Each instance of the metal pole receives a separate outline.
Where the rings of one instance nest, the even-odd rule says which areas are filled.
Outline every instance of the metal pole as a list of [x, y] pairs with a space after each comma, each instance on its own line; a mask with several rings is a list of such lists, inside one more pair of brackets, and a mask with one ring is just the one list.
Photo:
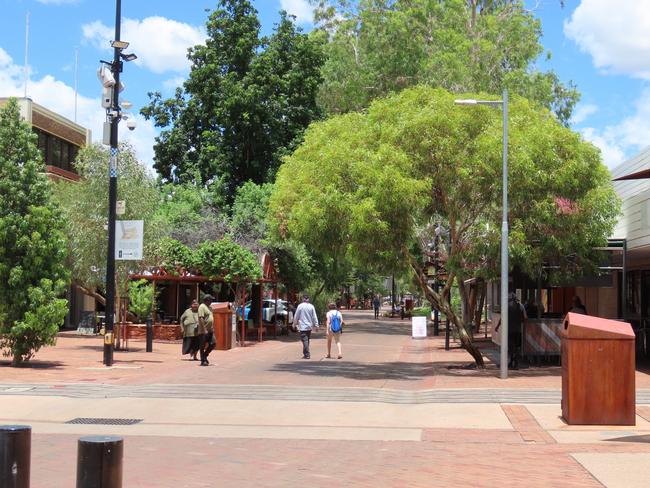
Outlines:
[[6, 426], [0, 426], [0, 487], [5, 488], [29, 488], [30, 484], [31, 431], [31, 427], [24, 425], [8, 425]]
[[123, 457], [123, 439], [115, 436], [88, 436], [79, 438], [78, 445], [76, 488], [121, 488], [123, 473], [122, 465]]
[[508, 146], [508, 91], [504, 88], [502, 104], [503, 120], [503, 165], [502, 174], [503, 178], [502, 199], [502, 231], [501, 254], [501, 322], [500, 375], [500, 379], [507, 379], [508, 375], [508, 268], [509, 270], [508, 260], [509, 256], [508, 251], [508, 162], [507, 158]]
[[[109, 191], [108, 246], [106, 276], [106, 328], [103, 359], [104, 365], [109, 366], [113, 364], [113, 339], [115, 304], [115, 239], [117, 188], [117, 168], [119, 108], [119, 75], [121, 70], [120, 51], [116, 46], [114, 52], [114, 58], [111, 68], [115, 81], [113, 89], [113, 101], [111, 121], [110, 148], [109, 177]], [[121, 0], [116, 0], [115, 41], [120, 41], [121, 13]]]

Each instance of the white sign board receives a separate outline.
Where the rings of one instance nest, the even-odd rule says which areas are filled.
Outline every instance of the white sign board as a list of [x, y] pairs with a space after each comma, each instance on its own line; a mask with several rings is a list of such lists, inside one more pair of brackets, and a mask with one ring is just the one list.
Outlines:
[[115, 260], [139, 260], [143, 259], [143, 230], [144, 224], [143, 220], [131, 221], [120, 220], [122, 221], [116, 221], [116, 237]]
[[427, 338], [427, 316], [416, 316], [412, 318], [412, 338]]

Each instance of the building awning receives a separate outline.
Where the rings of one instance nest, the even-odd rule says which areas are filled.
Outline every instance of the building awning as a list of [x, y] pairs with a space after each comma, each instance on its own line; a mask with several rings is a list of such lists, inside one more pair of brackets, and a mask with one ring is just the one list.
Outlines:
[[613, 181], [634, 180], [642, 179], [646, 179], [650, 178], [650, 168], [626, 175], [616, 178], [613, 179]]

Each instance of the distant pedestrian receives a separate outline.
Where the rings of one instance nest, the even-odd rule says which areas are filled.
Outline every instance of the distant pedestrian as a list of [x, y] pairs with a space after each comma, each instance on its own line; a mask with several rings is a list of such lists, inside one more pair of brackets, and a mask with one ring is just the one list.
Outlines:
[[198, 308], [199, 322], [199, 346], [201, 362], [201, 366], [209, 366], [208, 356], [215, 346], [215, 340], [213, 326], [213, 316], [210, 305], [215, 298], [210, 295], [205, 295], [203, 302]]
[[326, 358], [331, 358], [331, 350], [332, 338], [335, 342], [338, 350], [338, 359], [342, 359], [341, 337], [343, 324], [343, 318], [341, 313], [333, 302], [328, 305], [329, 310], [326, 316], [327, 336], [327, 354]]
[[[522, 330], [524, 322], [528, 318], [524, 307], [519, 301], [515, 293], [510, 293], [508, 301], [508, 335], [507, 340], [508, 344], [509, 362], [508, 367], [514, 369], [518, 369], [521, 352]], [[501, 323], [501, 319], [497, 325], [495, 331], [499, 330]]]
[[577, 313], [581, 314], [588, 315], [586, 308], [582, 303], [580, 298], [577, 295], [573, 297], [573, 305], [569, 312]]
[[378, 295], [375, 295], [372, 302], [374, 311], [374, 318], [376, 321], [379, 317], [381, 302]]
[[183, 333], [183, 337], [182, 354], [185, 355], [189, 354], [192, 360], [197, 360], [196, 356], [199, 350], [199, 318], [198, 311], [199, 305], [197, 300], [193, 300], [190, 307], [184, 312], [180, 318], [180, 323]]
[[293, 326], [299, 330], [303, 348], [303, 359], [310, 359], [310, 341], [311, 333], [314, 328], [319, 329], [319, 324], [315, 308], [309, 301], [309, 296], [304, 294], [302, 303], [297, 308], [294, 317]]

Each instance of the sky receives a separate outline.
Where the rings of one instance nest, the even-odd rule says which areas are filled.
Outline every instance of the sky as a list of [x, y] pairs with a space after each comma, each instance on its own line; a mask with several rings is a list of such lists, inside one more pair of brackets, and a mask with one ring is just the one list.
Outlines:
[[[542, 42], [547, 52], [537, 62], [539, 69], [554, 69], [564, 82], [573, 81], [582, 95], [572, 120], [572, 127], [601, 149], [604, 161], [611, 169], [649, 145], [650, 134], [650, 0], [565, 0], [563, 8], [558, 0], [526, 0], [526, 7], [542, 20], [543, 37]], [[23, 96], [27, 14], [29, 19], [27, 95], [34, 101], [71, 119], [75, 119], [75, 78], [78, 88], [76, 121], [92, 130], [94, 140], [100, 140], [105, 113], [100, 101], [101, 89], [96, 73], [100, 59], [111, 60], [115, 17], [115, 1], [108, 0], [0, 0], [3, 14], [0, 20], [0, 96]], [[158, 91], [170, 96], [189, 74], [186, 49], [205, 40], [206, 9], [215, 9], [217, 0], [122, 0], [122, 39], [130, 42], [129, 52], [137, 53], [138, 60], [124, 65], [122, 78], [125, 88], [120, 97], [133, 103], [132, 112], [139, 124], [133, 133], [121, 124], [120, 139], [133, 142], [140, 159], [151, 167], [156, 128], [137, 113], [148, 101], [147, 92]], [[280, 9], [287, 10], [307, 32], [312, 28], [312, 13], [307, 0], [252, 0], [259, 13], [264, 33], [271, 33]]]

